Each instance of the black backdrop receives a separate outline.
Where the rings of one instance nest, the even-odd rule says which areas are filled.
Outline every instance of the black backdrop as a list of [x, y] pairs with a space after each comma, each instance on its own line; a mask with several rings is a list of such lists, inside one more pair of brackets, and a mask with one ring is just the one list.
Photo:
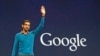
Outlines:
[[[27, 18], [32, 21], [31, 26], [31, 30], [35, 29], [39, 23], [40, 21], [41, 16], [40, 11], [40, 6], [43, 5], [46, 7], [46, 13], [47, 11], [46, 18], [45, 27], [43, 29], [36, 37], [35, 40], [35, 45], [34, 49], [35, 56], [100, 56], [100, 1], [98, 0], [0, 0], [0, 56], [10, 56], [11, 54], [13, 44], [14, 36], [15, 34], [21, 30], [21, 22], [26, 18]], [[57, 47], [54, 46], [48, 47], [43, 46], [40, 41], [40, 35], [45, 32], [48, 32], [52, 34], [52, 38], [49, 39], [51, 39], [56, 36], [58, 36], [60, 38], [66, 37], [71, 38], [69, 37], [74, 37], [76, 33], [80, 34], [80, 37], [83, 38], [83, 37], [87, 39], [87, 43], [86, 41], [87, 47], [78, 47], [78, 50], [74, 52], [69, 51], [69, 49], [70, 48], [61, 46]], [[47, 41], [46, 39], [45, 41]]]

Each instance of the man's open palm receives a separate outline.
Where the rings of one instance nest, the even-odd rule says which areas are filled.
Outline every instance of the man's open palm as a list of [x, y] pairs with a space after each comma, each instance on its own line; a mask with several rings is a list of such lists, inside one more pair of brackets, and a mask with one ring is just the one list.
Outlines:
[[45, 8], [44, 6], [41, 6], [41, 10], [40, 8], [42, 15], [43, 16], [45, 16], [46, 13]]

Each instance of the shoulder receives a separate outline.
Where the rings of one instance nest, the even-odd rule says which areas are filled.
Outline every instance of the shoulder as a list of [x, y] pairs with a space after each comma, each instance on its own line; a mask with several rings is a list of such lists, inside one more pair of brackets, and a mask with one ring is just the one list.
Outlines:
[[14, 35], [17, 36], [21, 35], [21, 32], [19, 32]]
[[34, 34], [34, 30], [32, 31], [30, 31], [29, 34]]

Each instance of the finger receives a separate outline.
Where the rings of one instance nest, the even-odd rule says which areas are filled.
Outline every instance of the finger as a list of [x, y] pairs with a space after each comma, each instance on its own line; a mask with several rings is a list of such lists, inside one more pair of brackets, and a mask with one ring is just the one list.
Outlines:
[[45, 9], [45, 8], [42, 4], [41, 9]]

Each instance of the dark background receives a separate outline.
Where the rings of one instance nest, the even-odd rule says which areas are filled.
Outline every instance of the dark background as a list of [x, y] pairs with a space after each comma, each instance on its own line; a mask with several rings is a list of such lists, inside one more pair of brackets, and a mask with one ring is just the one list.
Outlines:
[[[32, 21], [31, 26], [31, 30], [35, 29], [38, 25], [40, 21], [41, 16], [40, 11], [40, 6], [43, 5], [46, 7], [46, 19], [45, 26], [41, 32], [36, 36], [35, 41], [35, 51], [34, 49], [35, 56], [100, 56], [100, 0], [0, 0], [0, 56], [10, 56], [11, 54], [13, 44], [14, 36], [17, 32], [21, 31], [21, 22], [25, 19], [27, 18]], [[52, 38], [49, 39], [51, 39], [57, 36], [60, 38], [66, 37], [71, 38], [71, 37], [75, 37], [75, 34], [80, 34], [80, 38], [86, 38], [87, 40], [86, 45], [87, 43], [87, 47], [78, 47], [78, 50], [74, 52], [69, 51], [69, 47], [65, 47], [61, 46], [57, 47], [54, 46], [48, 47], [43, 46], [40, 41], [40, 35], [45, 32], [48, 32], [52, 34]], [[44, 40], [47, 41], [47, 39]]]

